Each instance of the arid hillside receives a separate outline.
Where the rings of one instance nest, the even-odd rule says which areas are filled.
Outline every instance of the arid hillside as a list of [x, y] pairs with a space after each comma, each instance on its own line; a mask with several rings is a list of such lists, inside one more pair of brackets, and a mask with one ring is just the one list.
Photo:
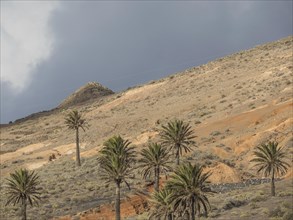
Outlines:
[[[135, 145], [138, 152], [149, 141], [158, 139], [158, 133], [162, 125], [175, 118], [183, 120], [190, 123], [196, 135], [196, 145], [191, 153], [185, 155], [184, 160], [206, 164], [206, 169], [214, 172], [210, 178], [212, 183], [234, 183], [256, 177], [256, 173], [249, 161], [252, 157], [253, 149], [260, 144], [271, 140], [278, 141], [280, 145], [285, 147], [292, 164], [293, 144], [292, 130], [293, 126], [293, 49], [292, 36], [263, 45], [222, 58], [169, 76], [160, 80], [154, 81], [114, 94], [105, 87], [101, 95], [97, 94], [93, 98], [87, 90], [88, 86], [95, 85], [91, 83], [79, 90], [63, 102], [55, 109], [33, 115], [10, 124], [1, 126], [1, 197], [0, 219], [15, 219], [16, 208], [3, 206], [5, 199], [3, 187], [5, 177], [14, 170], [21, 167], [35, 169], [40, 175], [44, 190], [43, 201], [39, 208], [29, 208], [28, 213], [29, 217], [40, 216], [36, 219], [48, 219], [58, 216], [73, 215], [104, 203], [108, 203], [112, 200], [114, 186], [109, 185], [105, 187], [98, 174], [96, 157], [104, 141], [113, 135], [119, 134], [124, 138], [128, 139]], [[81, 168], [76, 168], [74, 163], [75, 155], [75, 136], [73, 131], [67, 129], [63, 119], [70, 109], [78, 109], [89, 123], [89, 127], [85, 132], [81, 132], [81, 150], [82, 164]], [[133, 185], [139, 187], [145, 185], [138, 173], [132, 180]], [[83, 91], [89, 98], [83, 99], [78, 91]], [[292, 179], [292, 168], [286, 177]], [[51, 154], [56, 155], [56, 159], [49, 161]], [[75, 100], [76, 96], [81, 101]]]

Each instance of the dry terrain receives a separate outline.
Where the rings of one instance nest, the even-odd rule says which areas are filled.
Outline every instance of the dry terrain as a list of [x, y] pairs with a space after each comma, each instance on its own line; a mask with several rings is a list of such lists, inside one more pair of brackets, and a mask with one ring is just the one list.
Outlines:
[[[203, 164], [213, 173], [210, 179], [213, 184], [222, 183], [238, 183], [253, 178], [257, 178], [255, 170], [249, 162], [254, 148], [260, 144], [271, 140], [278, 141], [288, 153], [288, 162], [292, 165], [293, 145], [292, 131], [293, 127], [293, 47], [292, 36], [231, 55], [172, 75], [168, 77], [116, 93], [95, 83], [89, 83], [65, 100], [55, 109], [34, 114], [7, 125], [1, 125], [1, 171], [0, 220], [17, 219], [18, 207], [4, 206], [5, 200], [4, 179], [15, 169], [22, 167], [37, 171], [41, 179], [43, 190], [42, 201], [39, 207], [28, 208], [28, 219], [113, 219], [113, 185], [106, 185], [100, 180], [96, 157], [103, 142], [113, 135], [118, 134], [131, 141], [139, 152], [147, 142], [159, 140], [158, 133], [162, 125], [176, 117], [190, 123], [196, 135], [196, 145], [191, 153], [184, 155], [184, 160]], [[277, 198], [273, 199], [269, 197], [269, 184], [264, 184], [225, 191], [211, 197], [212, 212], [208, 218], [219, 219], [255, 219], [285, 219], [292, 211], [292, 167], [283, 181], [277, 182]], [[81, 150], [82, 164], [80, 168], [75, 167], [75, 136], [73, 131], [67, 129], [64, 123], [64, 117], [70, 109], [78, 109], [90, 124], [86, 132], [81, 132]], [[134, 190], [128, 192], [125, 187], [123, 193], [122, 212], [123, 218], [134, 219], [146, 219], [148, 206], [140, 197], [135, 195]], [[138, 172], [133, 175], [132, 184], [134, 188], [144, 189], [145, 184]], [[48, 161], [52, 153], [57, 157], [54, 161]], [[232, 201], [233, 205], [231, 209], [228, 204]]]

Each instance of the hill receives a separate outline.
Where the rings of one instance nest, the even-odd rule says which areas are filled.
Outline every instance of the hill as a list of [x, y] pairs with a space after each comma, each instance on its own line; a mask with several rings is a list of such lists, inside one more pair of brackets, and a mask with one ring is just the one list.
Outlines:
[[86, 102], [103, 98], [103, 97], [114, 93], [113, 91], [96, 82], [90, 82], [80, 88], [68, 97], [63, 101], [62, 101], [58, 107], [62, 109], [78, 105], [85, 104], [85, 102]]
[[[293, 118], [292, 85], [293, 73], [292, 36], [277, 41], [259, 46], [252, 49], [234, 54], [169, 76], [163, 79], [147, 83], [116, 94], [112, 93], [106, 89], [106, 96], [98, 94], [92, 101], [86, 101], [89, 93], [81, 91], [93, 91], [81, 89], [67, 99], [55, 110], [47, 114], [31, 118], [1, 127], [1, 189], [3, 185], [3, 179], [13, 170], [20, 167], [26, 167], [30, 169], [36, 169], [40, 175], [45, 192], [42, 206], [38, 208], [31, 208], [28, 213], [31, 217], [42, 216], [46, 219], [58, 216], [72, 215], [111, 201], [113, 186], [105, 187], [99, 178], [96, 159], [97, 154], [105, 140], [115, 134], [120, 134], [136, 145], [138, 152], [148, 140], [158, 140], [158, 131], [162, 125], [174, 118], [178, 118], [190, 123], [196, 134], [195, 140], [197, 147], [189, 154], [185, 155], [185, 160], [206, 164], [206, 169], [214, 172], [210, 179], [214, 183], [235, 183], [251, 178], [256, 178], [255, 171], [249, 163], [254, 148], [261, 143], [271, 140], [275, 140], [285, 147], [292, 159], [293, 147], [292, 128]], [[66, 128], [64, 121], [65, 114], [72, 108], [79, 109], [90, 124], [89, 129], [81, 135], [81, 146], [82, 168], [77, 170], [74, 165], [75, 139], [74, 133]], [[1, 219], [14, 219], [16, 209], [10, 207], [3, 207], [4, 197], [1, 190]], [[132, 181], [135, 186], [145, 185], [138, 173]], [[49, 162], [48, 157], [54, 153], [57, 159]], [[287, 177], [292, 179], [292, 169]], [[236, 219], [242, 219], [239, 214]]]

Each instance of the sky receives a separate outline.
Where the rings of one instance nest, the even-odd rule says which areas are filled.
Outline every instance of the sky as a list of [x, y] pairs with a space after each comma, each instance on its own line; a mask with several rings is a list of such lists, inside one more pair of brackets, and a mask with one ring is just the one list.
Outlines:
[[1, 80], [0, 119], [1, 123], [7, 123], [39, 111], [49, 110], [57, 106], [69, 95], [88, 82], [98, 82], [117, 92], [139, 84], [143, 84], [192, 67], [204, 64], [215, 59], [268, 42], [277, 40], [292, 34], [292, 1], [113, 1], [12, 1], [1, 1], [1, 42]]

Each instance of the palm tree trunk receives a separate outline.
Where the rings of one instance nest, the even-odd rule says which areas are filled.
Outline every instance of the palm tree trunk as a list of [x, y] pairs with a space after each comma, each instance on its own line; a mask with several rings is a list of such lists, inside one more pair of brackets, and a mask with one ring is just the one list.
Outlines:
[[195, 202], [194, 198], [192, 198], [191, 203], [191, 211], [190, 216], [191, 214], [191, 220], [195, 220]]
[[80, 158], [80, 154], [79, 139], [79, 130], [77, 127], [76, 132], [76, 162], [77, 166], [81, 166]]
[[116, 220], [120, 220], [120, 183], [118, 182], [116, 182], [116, 199], [115, 206], [116, 216]]
[[180, 147], [179, 144], [176, 144], [176, 165], [178, 165], [179, 167], [180, 162], [180, 158], [179, 151]]
[[155, 168], [155, 190], [158, 191], [159, 191], [159, 182], [160, 172], [160, 168], [161, 167], [157, 166]]
[[274, 172], [274, 168], [272, 171], [271, 187], [271, 195], [274, 196], [275, 196], [275, 181]]
[[22, 220], [26, 220], [27, 219], [26, 212], [26, 205], [27, 207], [26, 202], [24, 198], [22, 199], [21, 212], [21, 216], [22, 214], [21, 218]]

